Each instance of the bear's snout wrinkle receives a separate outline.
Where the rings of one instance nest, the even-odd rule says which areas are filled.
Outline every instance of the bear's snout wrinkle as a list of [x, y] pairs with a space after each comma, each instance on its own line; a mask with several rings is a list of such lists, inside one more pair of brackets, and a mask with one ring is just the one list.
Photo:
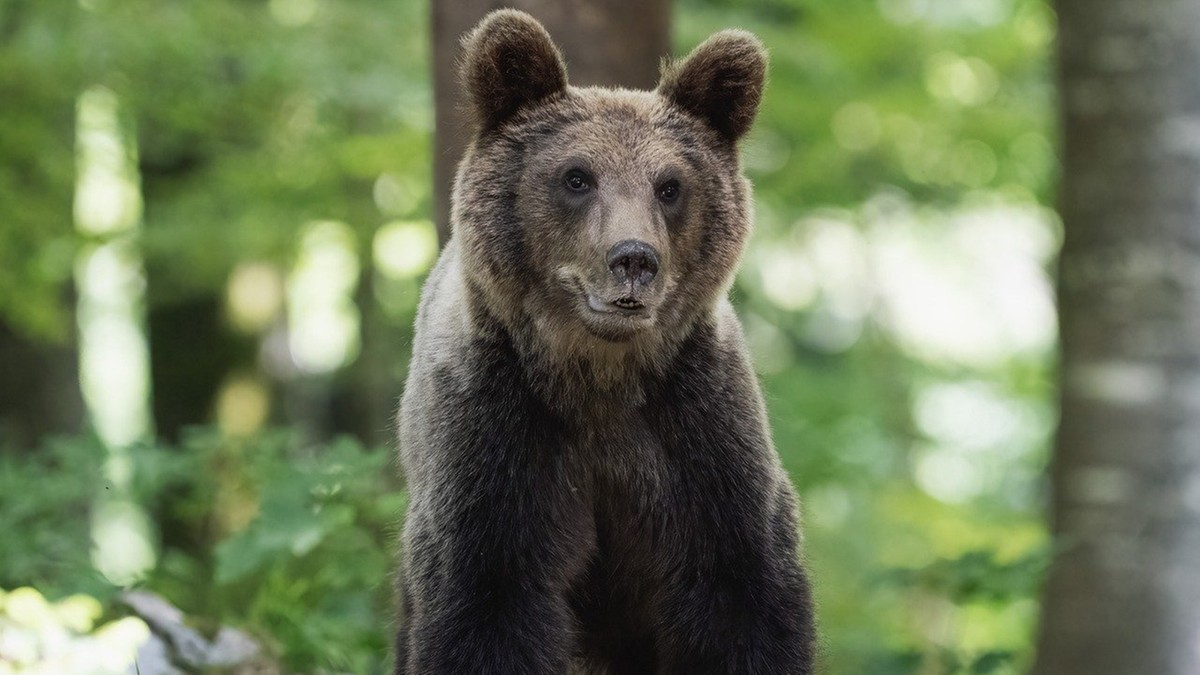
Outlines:
[[616, 244], [607, 253], [606, 262], [617, 284], [648, 285], [653, 280], [659, 269], [659, 255], [656, 249], [648, 243], [634, 239], [627, 239]]

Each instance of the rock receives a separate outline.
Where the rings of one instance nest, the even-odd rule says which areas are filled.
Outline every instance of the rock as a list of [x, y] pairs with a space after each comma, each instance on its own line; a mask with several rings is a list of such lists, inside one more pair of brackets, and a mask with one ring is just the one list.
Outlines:
[[184, 613], [157, 594], [146, 591], [127, 591], [119, 599], [149, 626], [153, 635], [138, 653], [137, 671], [141, 675], [175, 675], [187, 672], [207, 672], [212, 670], [263, 673], [278, 671], [261, 657], [263, 650], [257, 642], [244, 632], [228, 627], [221, 627], [211, 641], [186, 623]]

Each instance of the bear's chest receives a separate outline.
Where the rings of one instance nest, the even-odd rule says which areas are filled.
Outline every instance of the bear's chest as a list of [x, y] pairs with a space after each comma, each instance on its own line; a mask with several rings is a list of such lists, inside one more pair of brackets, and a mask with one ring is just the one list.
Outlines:
[[672, 537], [671, 474], [664, 447], [654, 423], [638, 410], [613, 412], [577, 438], [571, 450], [580, 472], [580, 507], [586, 511], [592, 527], [583, 563], [570, 585], [570, 602], [579, 631], [579, 654], [607, 654], [615, 650], [653, 653], [651, 607], [656, 588], [660, 587], [671, 564], [667, 561], [668, 540]]
[[653, 420], [639, 408], [616, 408], [597, 413], [582, 423], [571, 443], [570, 453], [582, 481], [588, 485], [592, 500], [602, 507], [612, 506], [608, 502], [637, 503], [654, 498], [661, 489], [667, 469], [664, 448]]
[[672, 472], [656, 422], [639, 409], [613, 411], [579, 435], [570, 448], [575, 471], [571, 483], [579, 489], [579, 504], [594, 525], [599, 557], [610, 563], [633, 563], [611, 559], [615, 556], [639, 557], [656, 549], [671, 511]]

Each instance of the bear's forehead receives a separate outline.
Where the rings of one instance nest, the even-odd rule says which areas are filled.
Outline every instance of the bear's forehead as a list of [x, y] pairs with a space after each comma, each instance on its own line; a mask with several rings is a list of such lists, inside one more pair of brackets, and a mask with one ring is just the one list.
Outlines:
[[548, 137], [538, 144], [546, 157], [571, 155], [610, 165], [642, 164], [660, 166], [666, 163], [698, 164], [697, 152], [703, 150], [705, 140], [698, 124], [680, 113], [655, 92], [599, 88], [573, 88], [572, 95], [562, 102], [554, 121], [541, 128]]
[[559, 131], [562, 135], [577, 136], [602, 136], [613, 142], [622, 139], [631, 140], [655, 136], [663, 118], [667, 113], [667, 106], [657, 95], [647, 92], [595, 89], [578, 90], [565, 102], [563, 124]]

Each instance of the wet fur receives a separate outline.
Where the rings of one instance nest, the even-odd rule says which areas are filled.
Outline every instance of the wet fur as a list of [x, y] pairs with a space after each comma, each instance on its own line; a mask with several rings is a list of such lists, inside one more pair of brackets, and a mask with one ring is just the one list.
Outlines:
[[[424, 288], [410, 373], [401, 406], [400, 438], [410, 497], [404, 540], [396, 673], [811, 673], [815, 643], [809, 586], [799, 564], [794, 496], [770, 440], [765, 411], [727, 290], [750, 228], [749, 186], [740, 173], [735, 142], [748, 127], [760, 97], [766, 57], [756, 39], [742, 32], [719, 33], [683, 63], [668, 65], [658, 92], [573, 88], [545, 31], [525, 14], [505, 10], [491, 15], [467, 38], [464, 77], [475, 103], [479, 133], [460, 167], [453, 203], [454, 234]], [[670, 271], [662, 273], [651, 326], [627, 336], [598, 335], [582, 318], [571, 284], [604, 283], [585, 263], [599, 242], [629, 234], [657, 241]], [[568, 153], [585, 158], [617, 200], [575, 209], [552, 197], [560, 159]], [[687, 201], [674, 211], [654, 207], [651, 186], [663, 166], [685, 177]], [[534, 60], [515, 70], [506, 66], [518, 54]]]

